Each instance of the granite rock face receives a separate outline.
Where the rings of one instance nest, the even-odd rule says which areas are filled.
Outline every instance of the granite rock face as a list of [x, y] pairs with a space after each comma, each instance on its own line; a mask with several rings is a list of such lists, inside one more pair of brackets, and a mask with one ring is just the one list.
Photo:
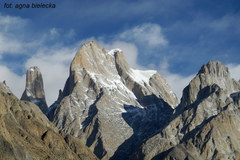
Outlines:
[[178, 105], [178, 100], [164, 79], [155, 71], [143, 71], [134, 69], [129, 66], [121, 50], [117, 49], [109, 51], [100, 48], [96, 42], [90, 42], [84, 45], [76, 54], [71, 64], [69, 77], [59, 99], [50, 109], [48, 116], [53, 122], [59, 130], [79, 138], [101, 159], [127, 159], [143, 141], [143, 139], [156, 132], [172, 114], [173, 110]]
[[181, 102], [174, 112], [168, 123], [156, 134], [144, 142], [138, 150], [132, 155], [131, 159], [192, 159], [196, 160], [209, 159], [239, 159], [240, 143], [240, 120], [239, 91], [240, 87], [238, 82], [231, 78], [228, 69], [218, 61], [214, 62], [210, 62], [202, 67], [198, 73], [184, 90]]
[[47, 113], [48, 109], [48, 107], [46, 103], [45, 97], [44, 88], [43, 82], [42, 75], [39, 68], [35, 66], [34, 67], [30, 67], [27, 71], [26, 78], [26, 86], [21, 98], [21, 100], [29, 101], [34, 103], [41, 109], [43, 113]]
[[[86, 159], [97, 160], [96, 156], [82, 143], [74, 137], [66, 134], [64, 135], [60, 135], [57, 128], [51, 123], [38, 107], [34, 104], [30, 102], [25, 101], [21, 101], [16, 97], [12, 93], [9, 89], [4, 83], [0, 83], [0, 159], [7, 160], [37, 160], [75, 160]], [[75, 148], [74, 146], [79, 146]]]
[[217, 85], [228, 95], [237, 91], [239, 91], [240, 87], [239, 83], [235, 80], [231, 78], [230, 74], [227, 67], [224, 66], [221, 62], [217, 61], [215, 62], [210, 62], [207, 64], [202, 66], [198, 73], [186, 88], [184, 89], [183, 94], [182, 107], [188, 106], [194, 103], [197, 99], [197, 95], [200, 91], [201, 90], [208, 86], [215, 84]]

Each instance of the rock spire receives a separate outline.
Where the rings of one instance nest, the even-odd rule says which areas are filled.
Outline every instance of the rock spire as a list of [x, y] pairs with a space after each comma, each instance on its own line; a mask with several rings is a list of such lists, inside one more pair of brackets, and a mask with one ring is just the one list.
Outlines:
[[22, 95], [21, 100], [29, 101], [35, 103], [41, 109], [43, 113], [46, 113], [48, 109], [48, 107], [46, 103], [44, 90], [44, 86], [43, 82], [42, 75], [39, 68], [35, 66], [34, 67], [30, 67], [27, 71], [26, 78], [26, 84], [25, 89]]

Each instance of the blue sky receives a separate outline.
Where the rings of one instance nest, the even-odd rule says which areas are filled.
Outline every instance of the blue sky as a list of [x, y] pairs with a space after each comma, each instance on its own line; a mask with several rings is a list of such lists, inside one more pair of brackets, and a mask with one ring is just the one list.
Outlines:
[[[69, 65], [76, 52], [81, 46], [85, 42], [89, 40], [96, 40], [100, 46], [109, 49], [116, 48], [120, 48], [124, 51], [129, 62], [133, 67], [143, 69], [154, 69], [159, 71], [167, 80], [179, 97], [183, 88], [197, 72], [201, 66], [211, 60], [219, 60], [229, 67], [234, 78], [240, 79], [240, 2], [237, 0], [188, 0], [184, 1], [176, 0], [124, 0], [120, 1], [108, 0], [64, 0], [47, 1], [45, 0], [31, 1], [17, 0], [7, 1], [1, 0], [0, 5], [0, 80], [7, 80], [8, 85], [18, 97], [22, 94], [25, 84], [25, 75], [26, 69], [30, 66], [35, 65], [39, 66], [42, 72], [44, 80], [47, 99], [49, 104], [53, 102], [57, 97], [58, 89], [62, 88], [68, 75], [68, 71]], [[7, 9], [2, 7], [6, 2], [19, 3], [47, 3], [51, 2], [56, 4], [56, 9]]]

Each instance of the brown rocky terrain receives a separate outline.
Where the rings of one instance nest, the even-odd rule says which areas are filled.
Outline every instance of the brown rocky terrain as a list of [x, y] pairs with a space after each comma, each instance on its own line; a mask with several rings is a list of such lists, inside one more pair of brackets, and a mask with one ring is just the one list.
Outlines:
[[83, 144], [77, 139], [69, 135], [61, 136], [58, 131], [56, 127], [52, 124], [42, 112], [36, 105], [30, 102], [25, 101], [21, 101], [16, 97], [13, 94], [8, 87], [4, 83], [0, 83], [0, 160], [48, 160], [58, 160], [97, 159], [93, 153]]

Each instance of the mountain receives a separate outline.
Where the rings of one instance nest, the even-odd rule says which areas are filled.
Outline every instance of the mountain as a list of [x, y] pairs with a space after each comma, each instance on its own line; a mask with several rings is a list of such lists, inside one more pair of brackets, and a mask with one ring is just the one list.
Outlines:
[[91, 160], [95, 160], [97, 159], [95, 155], [78, 139], [74, 137], [64, 133], [60, 134], [57, 128], [53, 125], [36, 105], [30, 102], [24, 101], [20, 101], [10, 90], [5, 83], [0, 83], [0, 159], [3, 160], [70, 160], [83, 160], [87, 159]]
[[34, 103], [41, 109], [43, 113], [46, 113], [48, 111], [48, 107], [46, 103], [45, 96], [44, 87], [43, 82], [42, 75], [39, 68], [35, 66], [34, 67], [30, 67], [27, 71], [26, 78], [26, 86], [21, 98], [21, 100], [29, 101]]
[[26, 79], [26, 88], [20, 100], [16, 98], [4, 82], [0, 84], [0, 159], [17, 159], [21, 160], [44, 159], [62, 159], [71, 160], [83, 159], [124, 160], [128, 159], [137, 160], [180, 160], [184, 159], [197, 160], [227, 159], [232, 160], [240, 159], [240, 82], [231, 78], [229, 70], [219, 61], [205, 63], [188, 85], [184, 89], [180, 104], [166, 81], [157, 71], [149, 70], [139, 70], [131, 68], [127, 62], [123, 52], [119, 48], [108, 51], [100, 48], [96, 42], [92, 41], [83, 45], [76, 54], [71, 64], [69, 76], [65, 84], [64, 89], [59, 91], [58, 99], [48, 108], [46, 104], [42, 76], [38, 67], [28, 68]]
[[184, 90], [183, 92], [183, 96], [179, 105], [175, 110], [168, 123], [156, 134], [144, 142], [132, 156], [131, 159], [142, 159], [146, 160], [153, 159], [189, 159], [193, 160], [212, 159], [240, 159], [240, 108], [239, 104], [240, 92], [240, 86], [238, 82], [231, 78], [228, 68], [224, 66], [221, 62], [217, 61], [215, 62], [210, 62], [207, 64], [202, 66], [198, 73]]
[[178, 104], [178, 100], [164, 78], [158, 73], [152, 70], [144, 71], [131, 68], [127, 62], [123, 53], [120, 49], [116, 49], [108, 51], [100, 48], [96, 42], [91, 41], [83, 45], [76, 54], [71, 64], [69, 77], [66, 82], [63, 92], [60, 91], [58, 100], [50, 108], [48, 116], [60, 131], [70, 134], [80, 139], [101, 159], [127, 159], [143, 141], [144, 139], [153, 134], [163, 126], [168, 118], [173, 114], [174, 109]]

